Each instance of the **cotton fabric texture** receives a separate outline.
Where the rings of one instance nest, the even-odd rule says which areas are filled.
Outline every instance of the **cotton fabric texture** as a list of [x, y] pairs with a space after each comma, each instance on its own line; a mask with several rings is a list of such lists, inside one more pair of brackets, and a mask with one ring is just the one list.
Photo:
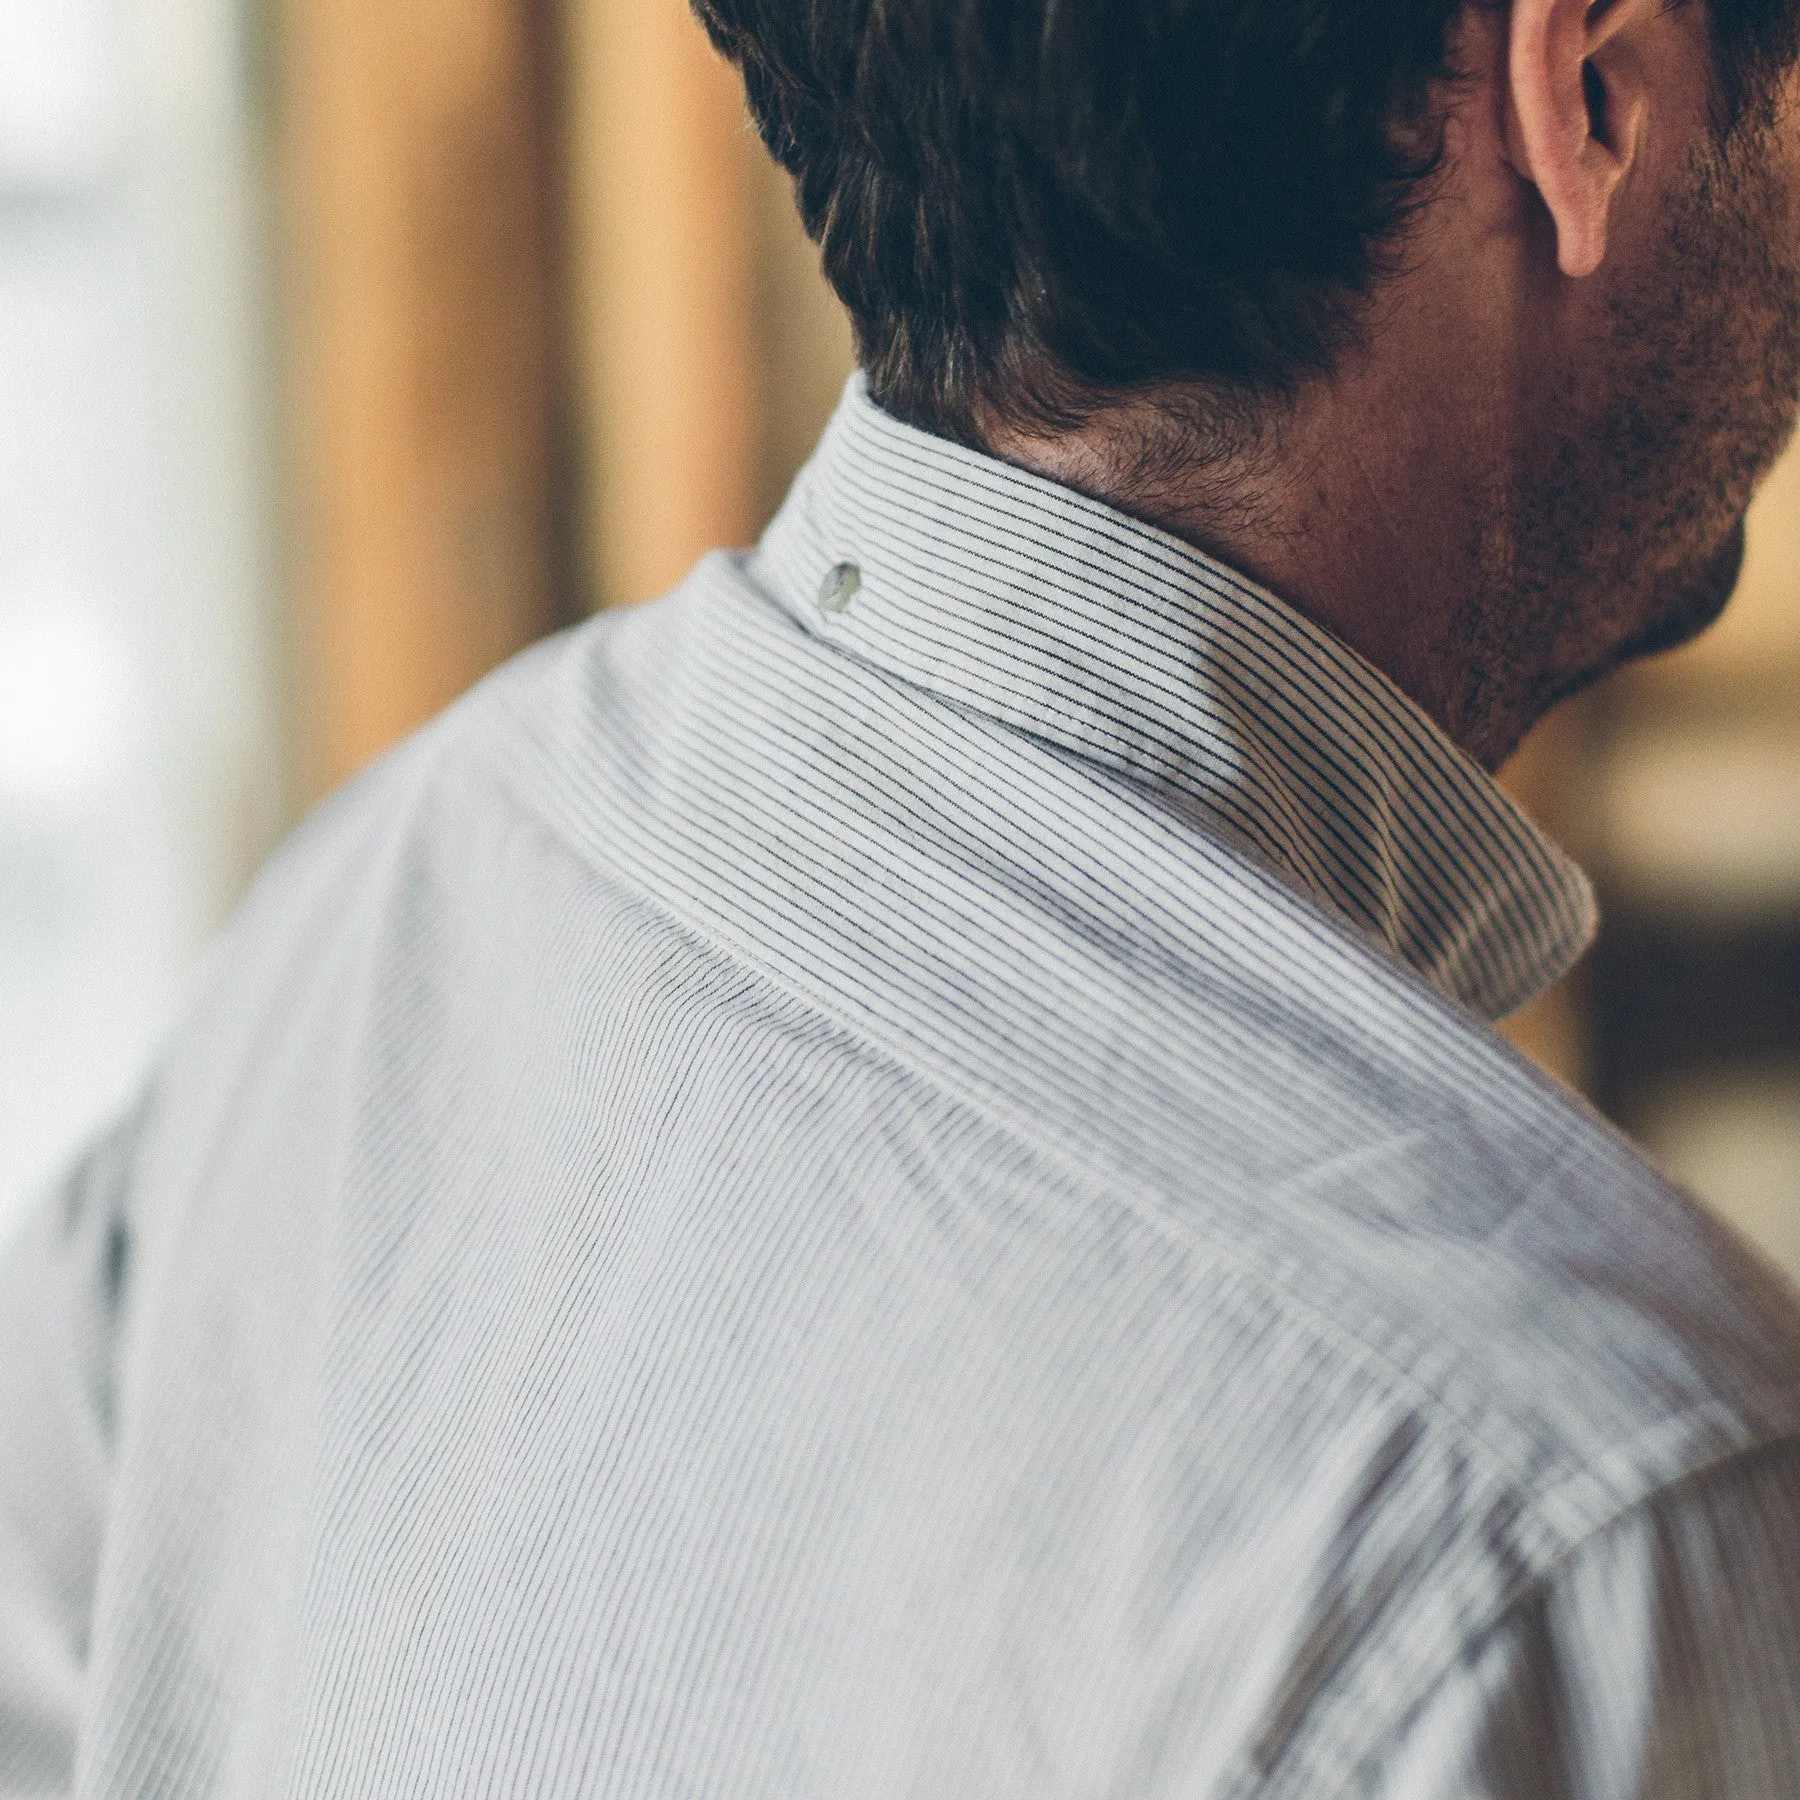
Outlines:
[[1152, 528], [882, 415], [858, 384], [758, 550], [711, 557], [666, 601], [592, 623], [529, 652], [325, 806], [278, 856], [236, 919], [141, 1103], [41, 1208], [0, 1264], [0, 1793], [136, 1800], [222, 1796], [1176, 1797], [1213, 1800], [1792, 1800], [1800, 1791], [1800, 1312], [1783, 1283], [1489, 1029], [1574, 958], [1593, 926], [1586, 882], [1393, 686], [1278, 600]]

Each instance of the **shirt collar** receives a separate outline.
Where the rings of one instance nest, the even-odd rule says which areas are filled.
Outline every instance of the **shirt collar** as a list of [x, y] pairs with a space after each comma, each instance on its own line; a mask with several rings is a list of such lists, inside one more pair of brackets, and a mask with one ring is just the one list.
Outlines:
[[1500, 1018], [1552, 984], [1582, 953], [1596, 926], [1593, 892], [1581, 872], [1421, 710], [1373, 666], [1276, 597], [1170, 535], [1006, 463], [906, 426], [878, 409], [858, 375], [756, 555], [759, 577], [803, 627], [883, 670], [1147, 785], [1408, 963], [1444, 994], [1489, 1018]]

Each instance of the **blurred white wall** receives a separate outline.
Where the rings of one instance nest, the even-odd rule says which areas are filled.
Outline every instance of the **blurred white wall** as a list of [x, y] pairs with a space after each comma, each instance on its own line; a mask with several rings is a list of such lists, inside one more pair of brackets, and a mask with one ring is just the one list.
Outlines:
[[234, 0], [0, 0], [0, 1232], [100, 1120], [124, 1102], [178, 1004], [197, 952], [270, 837], [283, 805], [274, 682], [261, 168], [249, 36]]

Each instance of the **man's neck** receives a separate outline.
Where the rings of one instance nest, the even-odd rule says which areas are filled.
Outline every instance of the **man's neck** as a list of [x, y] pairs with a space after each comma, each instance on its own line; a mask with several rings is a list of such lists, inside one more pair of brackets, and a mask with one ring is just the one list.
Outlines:
[[[1146, 480], [1141, 471], [1158, 463], [1141, 449], [1159, 427], [1140, 410], [1098, 415], [1077, 432], [1035, 437], [1001, 427], [984, 434], [992, 453], [1165, 529], [1277, 593], [1379, 668], [1474, 757], [1491, 767], [1509, 751], [1524, 725], [1508, 719], [1470, 716], [1478, 635], [1467, 630], [1471, 606], [1494, 575], [1487, 535], [1498, 482], [1480, 478], [1472, 435], [1461, 458], [1445, 455], [1442, 405], [1423, 407], [1418, 394], [1385, 393], [1367, 376], [1317, 383], [1266, 423], [1255, 442], [1215, 458], [1163, 458], [1161, 466], [1186, 470], [1181, 480]], [[1408, 427], [1428, 418], [1432, 432], [1413, 441]]]

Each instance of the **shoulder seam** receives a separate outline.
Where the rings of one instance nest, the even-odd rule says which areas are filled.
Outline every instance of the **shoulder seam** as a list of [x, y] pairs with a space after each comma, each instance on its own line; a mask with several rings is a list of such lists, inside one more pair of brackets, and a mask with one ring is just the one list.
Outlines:
[[[1728, 1475], [1750, 1460], [1775, 1453], [1800, 1451], [1800, 1386], [1773, 1391], [1771, 1399], [1784, 1399], [1791, 1416], [1767, 1433], [1754, 1436], [1647, 1488], [1565, 1545], [1552, 1561], [1515, 1581], [1483, 1621], [1458, 1635], [1454, 1643], [1432, 1663], [1431, 1673], [1410, 1689], [1408, 1696], [1366, 1740], [1362, 1748], [1344, 1756], [1329, 1743], [1318, 1748], [1303, 1739], [1291, 1740], [1273, 1764], [1250, 1773], [1230, 1793], [1230, 1800], [1252, 1800], [1253, 1795], [1281, 1793], [1272, 1783], [1287, 1783], [1289, 1768], [1302, 1785], [1293, 1791], [1323, 1800], [1349, 1800], [1363, 1774], [1422, 1710], [1468, 1652], [1492, 1638], [1537, 1599], [1549, 1592], [1565, 1571], [1611, 1533], [1689, 1487]], [[1336, 1785], [1321, 1785], [1321, 1760], [1343, 1772]]]

